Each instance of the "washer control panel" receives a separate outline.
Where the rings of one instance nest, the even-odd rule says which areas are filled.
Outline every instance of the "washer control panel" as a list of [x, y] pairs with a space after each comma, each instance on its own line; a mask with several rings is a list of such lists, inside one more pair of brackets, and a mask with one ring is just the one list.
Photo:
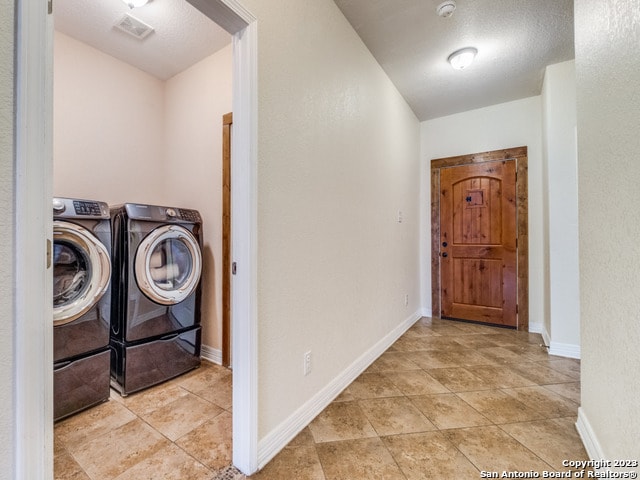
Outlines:
[[102, 214], [100, 206], [101, 205], [97, 202], [74, 200], [73, 203], [76, 214], [79, 215], [100, 216]]
[[107, 204], [103, 202], [88, 200], [56, 197], [52, 199], [52, 204], [54, 217], [75, 218], [101, 218], [99, 219], [109, 218], [109, 209]]

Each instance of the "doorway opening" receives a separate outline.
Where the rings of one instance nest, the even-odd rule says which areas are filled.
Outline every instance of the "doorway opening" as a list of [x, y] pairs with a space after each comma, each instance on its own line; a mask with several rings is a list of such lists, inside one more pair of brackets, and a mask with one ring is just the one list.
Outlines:
[[[21, 478], [52, 478], [53, 426], [52, 400], [53, 396], [51, 352], [50, 342], [53, 328], [50, 302], [33, 302], [33, 298], [50, 298], [51, 282], [51, 266], [32, 253], [45, 245], [51, 245], [52, 149], [52, 78], [51, 74], [53, 35], [51, 12], [39, 5], [21, 0], [16, 3], [16, 115], [15, 126], [16, 172], [15, 188], [17, 193], [15, 217], [25, 220], [16, 224], [16, 239], [27, 240], [15, 253], [17, 271], [15, 289], [16, 307], [15, 362], [18, 381], [14, 397], [16, 470]], [[233, 416], [234, 443], [233, 463], [246, 474], [257, 471], [257, 314], [256, 181], [257, 147], [257, 19], [236, 0], [188, 0], [192, 5], [233, 35], [233, 79], [234, 140], [233, 211], [234, 225], [232, 236], [234, 259], [238, 266], [232, 295], [234, 343]], [[33, 444], [43, 446], [34, 451]]]

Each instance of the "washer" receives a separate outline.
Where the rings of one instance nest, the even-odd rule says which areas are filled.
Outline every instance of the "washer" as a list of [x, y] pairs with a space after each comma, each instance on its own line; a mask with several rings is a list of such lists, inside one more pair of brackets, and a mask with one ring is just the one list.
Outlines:
[[198, 210], [128, 203], [110, 208], [113, 233], [114, 296], [112, 302], [111, 347], [111, 384], [123, 396], [177, 376], [200, 365], [201, 332], [200, 321], [201, 313], [202, 221]]
[[109, 208], [105, 202], [57, 197], [53, 201], [53, 282], [54, 364], [54, 419], [58, 420], [108, 399], [110, 391], [110, 356], [109, 341], [111, 297], [110, 285], [111, 267], [111, 232]]

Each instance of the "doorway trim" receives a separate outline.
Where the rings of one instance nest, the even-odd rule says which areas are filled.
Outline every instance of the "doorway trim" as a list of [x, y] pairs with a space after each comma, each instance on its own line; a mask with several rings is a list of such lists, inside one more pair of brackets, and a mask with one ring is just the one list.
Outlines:
[[[48, 302], [33, 302], [34, 298], [49, 298], [52, 280], [44, 253], [52, 234], [51, 200], [52, 190], [52, 121], [53, 101], [52, 78], [53, 48], [53, 18], [47, 11], [47, 3], [17, 0], [15, 4], [15, 140], [14, 186], [16, 193], [14, 218], [15, 242], [13, 247], [15, 284], [13, 354], [15, 382], [14, 402], [12, 411], [15, 443], [13, 464], [17, 478], [53, 479], [53, 338], [52, 305]], [[257, 19], [236, 0], [186, 0], [233, 35], [233, 96], [234, 126], [232, 174], [232, 246], [238, 270], [233, 280], [233, 339], [234, 363], [233, 388], [233, 464], [245, 474], [253, 474], [258, 468], [257, 343], [257, 33]]]
[[231, 367], [231, 347], [230, 343], [231, 327], [231, 284], [232, 280], [231, 215], [231, 129], [233, 121], [233, 113], [223, 114], [222, 125], [222, 303], [222, 366]]
[[491, 151], [459, 156], [440, 158], [431, 160], [431, 257], [432, 313], [434, 317], [440, 318], [441, 314], [440, 246], [440, 170], [444, 168], [505, 160], [516, 160], [516, 204], [517, 268], [517, 330], [528, 331], [529, 327], [528, 286], [529, 275], [528, 268], [528, 155], [526, 146], [507, 149]]

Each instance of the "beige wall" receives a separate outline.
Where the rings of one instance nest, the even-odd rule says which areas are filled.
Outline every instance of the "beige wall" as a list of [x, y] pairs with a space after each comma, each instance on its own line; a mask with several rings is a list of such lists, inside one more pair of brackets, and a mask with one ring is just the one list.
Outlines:
[[[312, 2], [247, 0], [242, 2], [258, 19], [258, 282], [258, 314], [259, 438], [263, 439], [398, 325], [419, 310], [418, 217], [419, 183], [419, 122], [332, 0], [317, 0]], [[303, 376], [303, 353], [311, 350], [313, 370], [309, 376]], [[404, 221], [397, 223], [397, 210], [403, 211]], [[409, 306], [404, 305], [405, 292], [409, 297]]]
[[112, 204], [127, 202], [162, 204], [164, 192], [164, 82], [157, 79], [129, 65], [59, 32], [54, 33], [54, 195], [100, 200]]
[[3, 274], [4, 280], [0, 285], [0, 386], [0, 460], [0, 470], [6, 478], [13, 478], [15, 461], [14, 454], [14, 447], [16, 443], [14, 439], [15, 407], [13, 400], [14, 384], [14, 351], [13, 344], [14, 332], [13, 323], [14, 301], [13, 297], [14, 281], [14, 198], [14, 144], [13, 140], [14, 104], [14, 2], [9, 0], [0, 0], [0, 176], [0, 206], [2, 213], [0, 217], [0, 270]]
[[542, 156], [542, 132], [541, 98], [537, 96], [422, 122], [421, 127], [422, 190], [421, 199], [422, 211], [421, 218], [425, 234], [421, 244], [422, 286], [423, 302], [426, 308], [431, 308], [430, 198], [430, 161], [434, 159], [521, 146], [528, 146], [529, 230], [529, 319], [531, 329], [541, 331], [544, 316], [543, 309], [544, 288], [543, 283], [543, 272], [545, 261], [543, 247]]
[[54, 191], [56, 195], [101, 200], [113, 204], [132, 202], [175, 206], [197, 209], [202, 213], [204, 224], [203, 307], [203, 345], [220, 350], [220, 306], [221, 288], [219, 266], [221, 255], [221, 116], [231, 110], [231, 83], [232, 51], [230, 45], [169, 80], [164, 82], [59, 32], [54, 33]]
[[221, 349], [221, 302], [222, 230], [221, 226], [222, 210], [221, 206], [222, 164], [222, 116], [232, 110], [231, 94], [232, 72], [232, 47], [230, 45], [167, 81], [165, 91], [165, 122], [164, 129], [165, 161], [163, 194], [166, 202], [199, 210], [203, 218], [204, 253], [203, 292], [203, 344], [217, 349]]
[[578, 138], [579, 231], [582, 362], [582, 399], [581, 414], [588, 423], [601, 451], [595, 452], [610, 459], [640, 459], [640, 383], [637, 376], [640, 371], [640, 294], [640, 218], [637, 202], [640, 173], [640, 56], [636, 53], [640, 34], [640, 4], [635, 0], [575, 0], [576, 42], [576, 75]]

